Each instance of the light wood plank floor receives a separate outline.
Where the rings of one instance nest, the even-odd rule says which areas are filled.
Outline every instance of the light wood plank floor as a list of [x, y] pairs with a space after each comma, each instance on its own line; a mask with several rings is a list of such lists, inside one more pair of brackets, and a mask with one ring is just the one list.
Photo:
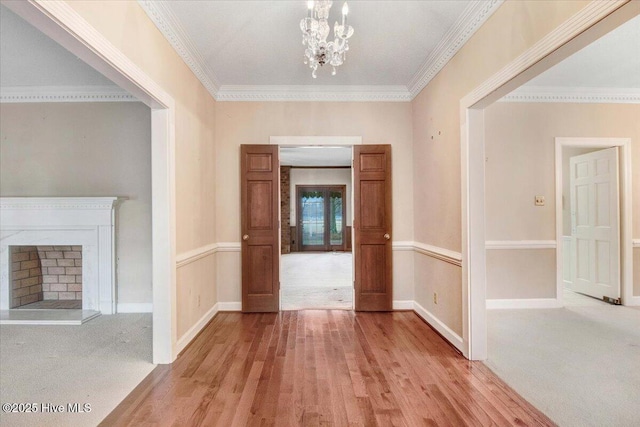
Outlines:
[[412, 312], [376, 313], [356, 313], [349, 311], [310, 310], [263, 314], [219, 313], [213, 320], [171, 366], [159, 366], [103, 421], [103, 425], [221, 426], [268, 425], [293, 426], [384, 426], [391, 425], [422, 426], [555, 425], [549, 419], [530, 405], [501, 381], [483, 363], [467, 361]]

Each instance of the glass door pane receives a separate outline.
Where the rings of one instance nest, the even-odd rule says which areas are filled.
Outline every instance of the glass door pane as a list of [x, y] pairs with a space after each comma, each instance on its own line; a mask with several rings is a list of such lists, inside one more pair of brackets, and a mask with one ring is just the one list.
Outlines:
[[325, 224], [325, 203], [323, 191], [302, 191], [301, 196], [301, 216], [300, 225], [302, 228], [301, 238], [302, 236], [302, 246], [324, 246]]
[[329, 191], [329, 215], [330, 237], [330, 245], [343, 245], [343, 229], [344, 231], [343, 222], [343, 194], [339, 191]]

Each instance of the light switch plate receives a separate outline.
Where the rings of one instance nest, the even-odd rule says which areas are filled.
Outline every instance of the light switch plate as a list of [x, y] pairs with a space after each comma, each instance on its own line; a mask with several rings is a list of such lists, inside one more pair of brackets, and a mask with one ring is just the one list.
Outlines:
[[543, 196], [536, 195], [535, 198], [535, 206], [544, 206], [545, 204], [545, 197]]

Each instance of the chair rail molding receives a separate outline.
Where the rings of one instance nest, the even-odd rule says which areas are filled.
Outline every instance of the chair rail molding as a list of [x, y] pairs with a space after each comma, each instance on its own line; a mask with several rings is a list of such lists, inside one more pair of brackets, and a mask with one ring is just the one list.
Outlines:
[[461, 268], [462, 264], [462, 253], [443, 248], [418, 242], [413, 242], [415, 252], [452, 264]]
[[487, 250], [524, 249], [557, 249], [557, 242], [554, 240], [501, 240], [499, 241], [486, 241], [486, 248]]

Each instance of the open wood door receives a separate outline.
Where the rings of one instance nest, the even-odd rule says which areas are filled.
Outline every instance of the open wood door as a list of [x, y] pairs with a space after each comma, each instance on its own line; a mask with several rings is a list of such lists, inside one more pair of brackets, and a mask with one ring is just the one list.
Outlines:
[[354, 217], [355, 245], [354, 249], [355, 265], [355, 311], [392, 311], [392, 253], [391, 228], [392, 222], [391, 187], [391, 145], [362, 145], [354, 147]]
[[242, 246], [242, 312], [279, 312], [279, 215], [278, 206], [279, 174], [278, 145], [241, 145], [241, 212]]

